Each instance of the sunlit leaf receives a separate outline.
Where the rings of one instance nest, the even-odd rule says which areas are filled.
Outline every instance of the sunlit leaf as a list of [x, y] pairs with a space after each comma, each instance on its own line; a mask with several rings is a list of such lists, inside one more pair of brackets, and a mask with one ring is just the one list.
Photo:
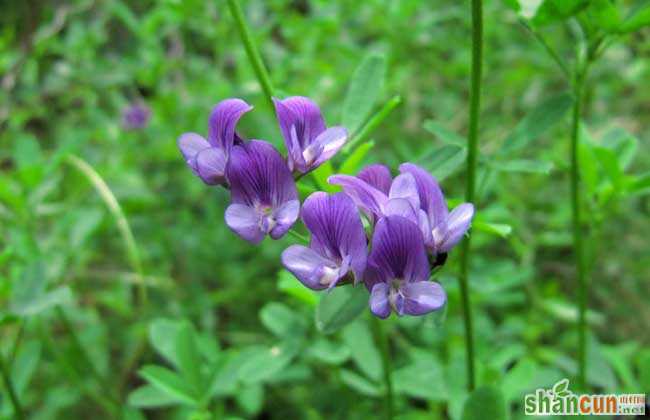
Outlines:
[[192, 405], [197, 405], [197, 399], [193, 391], [179, 375], [168, 369], [160, 366], [148, 365], [139, 370], [139, 374], [153, 386], [159, 390], [185, 404]]
[[342, 122], [344, 127], [346, 127], [351, 135], [357, 132], [358, 130], [368, 117], [380, 94], [383, 86], [386, 70], [386, 60], [384, 56], [378, 54], [372, 53], [365, 57], [354, 73], [351, 80], [346, 97], [343, 103], [342, 114]]

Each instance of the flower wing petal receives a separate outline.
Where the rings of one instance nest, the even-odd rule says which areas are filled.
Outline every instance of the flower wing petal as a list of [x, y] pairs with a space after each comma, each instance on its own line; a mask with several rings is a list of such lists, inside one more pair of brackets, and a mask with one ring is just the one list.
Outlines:
[[463, 203], [452, 210], [447, 219], [447, 229], [443, 239], [439, 246], [439, 252], [447, 252], [460, 241], [469, 228], [474, 214], [474, 206], [470, 203]]
[[244, 239], [252, 243], [257, 244], [264, 238], [265, 234], [261, 229], [259, 224], [260, 216], [253, 208], [242, 204], [237, 204], [235, 203], [228, 206], [225, 213], [225, 220], [228, 227]]
[[447, 299], [445, 291], [439, 283], [428, 281], [420, 281], [416, 282], [403, 283], [399, 290], [403, 298], [401, 308], [402, 314], [414, 315], [416, 316], [425, 314], [439, 309], [443, 307]]

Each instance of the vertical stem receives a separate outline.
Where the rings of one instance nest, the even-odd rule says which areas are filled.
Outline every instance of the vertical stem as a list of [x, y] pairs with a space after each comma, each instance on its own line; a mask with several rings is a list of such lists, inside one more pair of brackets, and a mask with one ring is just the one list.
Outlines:
[[571, 145], [570, 149], [571, 161], [570, 183], [572, 211], [573, 242], [578, 284], [579, 319], [578, 324], [578, 385], [584, 390], [586, 386], [586, 332], [587, 328], [586, 321], [587, 296], [586, 271], [582, 238], [582, 224], [580, 192], [579, 151], [580, 123], [584, 90], [584, 84], [587, 74], [589, 63], [588, 59], [582, 69], [578, 60], [576, 67], [574, 86], [574, 103], [572, 117]]
[[[475, 199], [476, 170], [478, 153], [478, 137], [480, 106], [481, 80], [482, 76], [483, 22], [482, 0], [472, 0], [472, 59], [470, 101], [470, 117], [468, 135], [466, 202], [474, 203]], [[460, 288], [465, 329], [467, 382], [468, 390], [473, 391], [475, 384], [473, 327], [468, 284], [470, 246], [470, 237], [466, 237], [462, 244], [460, 258]]]
[[392, 420], [394, 411], [393, 400], [392, 373], [392, 367], [390, 353], [388, 336], [383, 328], [382, 321], [372, 315], [373, 323], [373, 327], [375, 334], [376, 340], [379, 344], [382, 362], [382, 367], [384, 379], [385, 393], [384, 399], [385, 409], [384, 413], [386, 420]]
[[12, 404], [14, 411], [14, 415], [16, 419], [22, 420], [26, 418], [19, 400], [15, 390], [9, 369], [5, 362], [4, 356], [0, 353], [0, 372], [4, 384]]
[[267, 99], [272, 109], [274, 109], [274, 105], [272, 100], [273, 94], [273, 89], [268, 71], [266, 69], [260, 54], [256, 46], [238, 2], [238, 0], [228, 0], [228, 5], [236, 24], [250, 62]]

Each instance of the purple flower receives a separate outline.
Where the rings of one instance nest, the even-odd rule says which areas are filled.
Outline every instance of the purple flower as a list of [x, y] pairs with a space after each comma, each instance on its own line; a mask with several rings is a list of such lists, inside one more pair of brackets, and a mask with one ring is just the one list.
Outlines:
[[372, 165], [363, 169], [357, 177], [348, 175], [334, 175], [327, 178], [330, 184], [342, 186], [344, 192], [349, 195], [352, 199], [369, 217], [372, 223], [384, 216], [393, 215], [401, 215], [418, 224], [420, 204], [415, 178], [410, 174], [402, 174], [391, 180], [390, 173], [384, 165]]
[[320, 109], [313, 101], [305, 97], [295, 96], [281, 100], [274, 98], [276, 113], [288, 153], [288, 164], [291, 171], [295, 170], [301, 173], [306, 173], [316, 168], [336, 154], [347, 140], [347, 130], [341, 126], [326, 128]]
[[372, 240], [372, 245], [364, 278], [364, 282], [370, 293], [370, 308], [373, 314], [381, 318], [387, 318], [393, 309], [398, 315], [422, 315], [440, 309], [446, 303], [446, 294], [438, 283], [428, 281], [430, 271], [425, 248], [419, 227], [409, 220], [399, 216], [389, 216], [378, 220]]
[[236, 133], [235, 128], [242, 115], [251, 110], [252, 106], [240, 99], [233, 98], [221, 101], [214, 107], [209, 118], [208, 140], [196, 133], [184, 133], [178, 139], [178, 146], [190, 169], [208, 185], [226, 184], [225, 170], [229, 155], [233, 145], [243, 143], [242, 138]]
[[427, 217], [420, 217], [419, 223], [424, 237], [425, 245], [434, 254], [446, 253], [460, 241], [469, 228], [474, 214], [474, 206], [470, 203], [462, 203], [449, 212], [442, 192], [436, 180], [430, 173], [414, 164], [410, 163], [405, 163], [400, 166], [400, 173], [405, 174], [410, 174], [415, 178], [421, 209]]
[[122, 116], [122, 123], [125, 128], [131, 130], [143, 129], [147, 125], [151, 115], [151, 111], [149, 107], [142, 103], [134, 103], [124, 109]]
[[227, 225], [242, 238], [253, 243], [258, 243], [268, 234], [274, 239], [278, 239], [284, 235], [298, 218], [300, 208], [300, 204], [295, 184], [291, 174], [279, 152], [269, 143], [258, 140], [252, 140], [248, 143], [234, 146], [231, 151], [226, 170], [226, 175], [230, 184], [232, 203], [225, 212], [225, 220]]
[[285, 250], [282, 255], [283, 265], [301, 281], [307, 287], [315, 290], [330, 289], [336, 285], [338, 281], [352, 271], [355, 277], [355, 282], [361, 279], [366, 266], [367, 252], [367, 245], [365, 233], [356, 207], [350, 198], [343, 193], [329, 195], [323, 192], [316, 192], [309, 196], [304, 203], [302, 213], [302, 219], [312, 235], [309, 247], [298, 245], [292, 245]]

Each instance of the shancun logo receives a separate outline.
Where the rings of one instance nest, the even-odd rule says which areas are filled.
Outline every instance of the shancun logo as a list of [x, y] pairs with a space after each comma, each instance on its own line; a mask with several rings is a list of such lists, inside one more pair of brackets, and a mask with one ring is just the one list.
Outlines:
[[570, 391], [568, 379], [562, 379], [553, 386], [551, 390], [538, 389], [532, 394], [526, 394], [524, 398], [524, 410], [526, 415], [645, 415], [645, 394], [576, 394]]

